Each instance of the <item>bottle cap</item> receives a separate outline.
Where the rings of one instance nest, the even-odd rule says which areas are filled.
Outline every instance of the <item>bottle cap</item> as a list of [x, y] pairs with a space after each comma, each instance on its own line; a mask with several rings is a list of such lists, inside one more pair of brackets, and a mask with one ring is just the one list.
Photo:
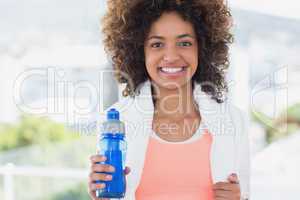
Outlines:
[[112, 108], [107, 112], [107, 119], [110, 120], [119, 120], [119, 113], [116, 109]]

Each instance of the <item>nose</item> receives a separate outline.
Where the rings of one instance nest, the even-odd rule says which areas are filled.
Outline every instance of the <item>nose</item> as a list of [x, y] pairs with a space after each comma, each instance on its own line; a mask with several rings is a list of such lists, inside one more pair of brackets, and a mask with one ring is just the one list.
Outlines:
[[180, 57], [179, 52], [175, 49], [177, 48], [173, 47], [169, 46], [171, 47], [166, 48], [163, 56], [163, 61], [168, 63], [172, 63], [175, 62], [180, 59]]

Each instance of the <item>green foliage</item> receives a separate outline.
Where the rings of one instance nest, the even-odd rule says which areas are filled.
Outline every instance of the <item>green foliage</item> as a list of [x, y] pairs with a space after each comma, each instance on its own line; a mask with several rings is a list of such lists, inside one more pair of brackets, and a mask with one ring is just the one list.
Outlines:
[[288, 108], [287, 111], [288, 118], [289, 120], [293, 120], [297, 123], [300, 123], [300, 103], [298, 103]]
[[269, 117], [261, 112], [258, 111], [252, 112], [252, 117], [254, 121], [255, 121], [264, 127], [266, 131], [267, 141], [269, 143], [271, 143], [289, 135], [299, 130], [300, 128], [300, 103], [299, 103], [290, 107], [281, 114], [277, 119], [273, 119]]
[[66, 141], [72, 139], [78, 138], [79, 135], [71, 131], [66, 129], [63, 124], [57, 123], [52, 121], [45, 117], [39, 118], [31, 116], [24, 115], [17, 124], [13, 125], [9, 124], [4, 124], [0, 125], [0, 151], [10, 150], [14, 148], [28, 146], [34, 144], [41, 144], [43, 145], [52, 142]]
[[49, 198], [49, 200], [90, 200], [90, 198], [87, 192], [87, 185], [83, 183], [81, 183], [72, 188], [63, 192], [57, 194], [52, 197]]

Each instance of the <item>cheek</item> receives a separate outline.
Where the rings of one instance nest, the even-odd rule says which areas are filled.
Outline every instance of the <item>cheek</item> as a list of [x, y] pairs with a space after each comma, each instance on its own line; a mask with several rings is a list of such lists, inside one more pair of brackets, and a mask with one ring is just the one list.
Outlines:
[[198, 48], [196, 47], [193, 54], [193, 62], [195, 66], [195, 68], [197, 68], [199, 64], [199, 53], [198, 55], [199, 51], [198, 53]]
[[199, 60], [198, 55], [198, 51], [196, 50], [190, 50], [192, 51], [185, 52], [185, 56], [184, 56], [185, 58], [189, 63], [192, 67], [197, 67], [198, 65]]
[[150, 60], [149, 55], [145, 54], [145, 63], [146, 69], [148, 72], [148, 74], [151, 69], [151, 58]]
[[145, 62], [146, 68], [148, 72], [153, 71], [155, 71], [157, 67], [159, 59], [159, 56], [156, 54], [152, 52], [151, 53], [149, 52], [145, 52]]
[[193, 55], [192, 53], [195, 64], [196, 62], [198, 66], [199, 54], [198, 56], [199, 51], [198, 53], [198, 47], [197, 45], [193, 51]]

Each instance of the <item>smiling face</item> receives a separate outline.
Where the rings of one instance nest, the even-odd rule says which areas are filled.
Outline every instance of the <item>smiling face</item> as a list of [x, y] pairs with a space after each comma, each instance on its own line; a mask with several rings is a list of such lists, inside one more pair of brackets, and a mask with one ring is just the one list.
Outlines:
[[195, 32], [193, 26], [190, 22], [186, 21], [176, 12], [168, 12], [163, 14], [160, 18], [151, 25], [149, 34], [146, 39], [144, 47], [146, 68], [151, 80], [155, 82], [158, 86], [170, 89], [179, 88], [186, 84], [191, 83], [192, 77], [196, 71], [198, 64], [198, 44]]

